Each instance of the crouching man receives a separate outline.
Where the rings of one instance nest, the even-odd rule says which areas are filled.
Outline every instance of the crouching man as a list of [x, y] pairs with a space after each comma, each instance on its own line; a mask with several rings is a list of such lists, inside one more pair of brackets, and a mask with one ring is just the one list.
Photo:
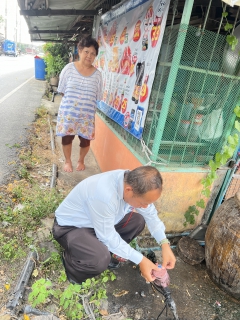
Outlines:
[[99, 274], [108, 268], [116, 268], [120, 265], [119, 261], [130, 260], [139, 266], [142, 275], [149, 283], [155, 279], [151, 270], [158, 270], [157, 266], [128, 244], [142, 232], [146, 224], [151, 234], [162, 247], [162, 266], [168, 269], [174, 268], [176, 259], [166, 238], [164, 225], [157, 215], [157, 211], [153, 203], [160, 197], [162, 190], [162, 177], [156, 168], [149, 166], [142, 166], [131, 171], [127, 170], [114, 170], [92, 176], [80, 182], [69, 194], [56, 210], [53, 231], [54, 237], [64, 249], [63, 256], [63, 261], [69, 281], [73, 283], [80, 283]]

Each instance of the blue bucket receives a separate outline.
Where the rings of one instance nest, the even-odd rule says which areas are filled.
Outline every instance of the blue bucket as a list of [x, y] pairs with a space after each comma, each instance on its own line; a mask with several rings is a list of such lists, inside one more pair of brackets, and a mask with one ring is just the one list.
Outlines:
[[45, 61], [40, 57], [39, 56], [35, 56], [34, 58], [35, 62], [35, 79], [40, 80], [45, 80], [46, 74], [46, 70], [45, 72], [46, 66]]

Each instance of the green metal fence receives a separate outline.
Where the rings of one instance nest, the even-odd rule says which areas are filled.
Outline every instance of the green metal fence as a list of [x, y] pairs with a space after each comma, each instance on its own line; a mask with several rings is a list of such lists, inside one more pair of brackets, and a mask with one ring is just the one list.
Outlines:
[[[156, 158], [171, 164], [201, 166], [207, 164], [222, 147], [232, 128], [234, 117], [233, 110], [239, 100], [240, 90], [238, 73], [239, 69], [238, 61], [235, 57], [236, 52], [232, 52], [228, 47], [224, 36], [205, 30], [203, 35], [199, 36], [199, 29], [188, 25], [181, 25], [172, 29], [166, 30], [158, 62], [157, 69], [150, 101], [150, 108], [148, 113], [143, 138], [151, 151], [156, 139], [159, 119], [162, 112], [167, 112], [166, 123], [160, 123], [163, 133], [160, 141]], [[170, 103], [163, 111], [163, 100], [166, 93], [166, 83], [171, 82], [170, 71], [173, 67], [173, 54], [175, 50], [176, 38], [180, 32], [186, 32], [186, 36]]]
[[[224, 145], [227, 137], [232, 130], [235, 118], [233, 110], [239, 100], [240, 94], [239, 76], [240, 72], [240, 60], [237, 52], [228, 49], [225, 36], [206, 30], [202, 31], [198, 28], [184, 24], [176, 26], [167, 27], [165, 31], [161, 49], [158, 60], [155, 78], [150, 98], [143, 136], [143, 140], [150, 151], [152, 161], [170, 167], [194, 167], [205, 166]], [[103, 115], [105, 120], [129, 147], [142, 158], [142, 147], [141, 142], [132, 136], [117, 124]]]

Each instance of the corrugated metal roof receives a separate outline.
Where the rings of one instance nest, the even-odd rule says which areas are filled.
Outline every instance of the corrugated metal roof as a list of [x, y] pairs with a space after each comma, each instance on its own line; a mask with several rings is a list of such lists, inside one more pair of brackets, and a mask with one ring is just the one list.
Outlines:
[[20, 8], [20, 14], [24, 16], [28, 26], [32, 41], [78, 41], [82, 36], [86, 36], [92, 33], [92, 29], [94, 20], [94, 16], [97, 16], [99, 12], [103, 13], [109, 10], [113, 5], [118, 4], [121, 0], [45, 0], [17, 0]]
[[[41, 0], [18, 0], [19, 5], [21, 12], [24, 16], [27, 22], [32, 41], [64, 41], [74, 40], [78, 41], [82, 36], [86, 36], [92, 33], [94, 18], [99, 12], [104, 13], [108, 11], [114, 6], [128, 0]], [[222, 17], [222, 0], [212, 0], [212, 4], [209, 17], [207, 20], [206, 29], [214, 32], [218, 30], [220, 21]], [[206, 10], [209, 4], [209, 0], [194, 0], [194, 4], [190, 21], [190, 25], [201, 27], [204, 22]], [[174, 24], [180, 23], [185, 0], [171, 0], [169, 13], [167, 20], [167, 26], [171, 25], [175, 6], [177, 5], [177, 13], [174, 17]], [[233, 24], [238, 13], [238, 7], [227, 7], [228, 17], [228, 21]], [[225, 34], [224, 27], [222, 23], [221, 33]], [[79, 12], [76, 10], [87, 10], [84, 12]]]

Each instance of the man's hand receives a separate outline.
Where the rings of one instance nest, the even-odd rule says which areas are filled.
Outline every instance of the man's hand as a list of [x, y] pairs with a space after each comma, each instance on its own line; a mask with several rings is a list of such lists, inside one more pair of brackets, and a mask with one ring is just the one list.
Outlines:
[[167, 269], [173, 269], [175, 265], [176, 261], [176, 259], [171, 249], [169, 244], [167, 243], [163, 244], [162, 245], [162, 267], [163, 267]]
[[156, 265], [151, 261], [147, 258], [143, 256], [143, 258], [141, 262], [139, 264], [140, 269], [141, 273], [141, 275], [147, 280], [145, 281], [151, 282], [155, 280], [155, 277], [153, 277], [152, 272], [152, 270], [159, 270], [157, 265]]

